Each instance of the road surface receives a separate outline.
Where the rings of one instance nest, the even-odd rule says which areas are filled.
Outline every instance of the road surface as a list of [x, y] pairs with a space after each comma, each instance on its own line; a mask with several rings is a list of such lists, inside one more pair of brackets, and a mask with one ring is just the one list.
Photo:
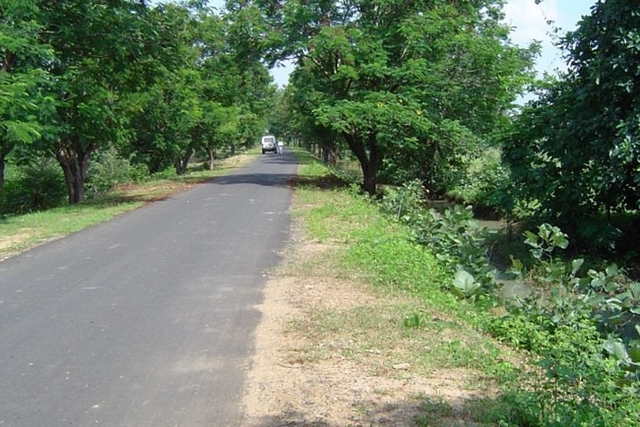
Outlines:
[[113, 220], [0, 262], [0, 426], [50, 427], [63, 426], [242, 426], [243, 379], [251, 357], [259, 312], [253, 307], [262, 300], [262, 288], [288, 238], [291, 191], [287, 184], [296, 171], [295, 157], [289, 152], [282, 155], [266, 154], [240, 171], [121, 216]]

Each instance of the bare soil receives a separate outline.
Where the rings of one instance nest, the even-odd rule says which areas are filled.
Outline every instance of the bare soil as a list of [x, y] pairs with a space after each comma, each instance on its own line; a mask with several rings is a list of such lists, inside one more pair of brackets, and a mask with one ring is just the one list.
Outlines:
[[[442, 369], [420, 365], [412, 353], [418, 348], [426, 351], [423, 336], [408, 337], [395, 331], [399, 329], [394, 318], [398, 306], [419, 308], [420, 303], [408, 297], [393, 297], [377, 293], [356, 279], [343, 277], [332, 268], [332, 255], [340, 244], [320, 243], [304, 238], [298, 223], [294, 227], [292, 243], [283, 255], [283, 263], [273, 273], [264, 291], [264, 301], [258, 308], [262, 314], [262, 320], [257, 331], [255, 355], [247, 380], [247, 391], [243, 401], [247, 426], [259, 427], [284, 426], [470, 426], [481, 425], [470, 421], [468, 402], [492, 393], [487, 389], [477, 386], [478, 373], [464, 368]], [[360, 313], [360, 320], [351, 320], [354, 313]]]

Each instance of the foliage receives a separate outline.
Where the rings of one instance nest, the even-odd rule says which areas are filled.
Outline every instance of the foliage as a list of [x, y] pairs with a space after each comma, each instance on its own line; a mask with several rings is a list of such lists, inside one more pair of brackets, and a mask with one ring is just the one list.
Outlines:
[[[530, 375], [529, 390], [514, 390], [509, 398], [526, 399], [530, 404], [518, 415], [535, 421], [533, 425], [559, 425], [569, 423], [580, 425], [622, 425], [635, 418], [639, 407], [635, 396], [640, 388], [640, 307], [640, 284], [623, 282], [616, 266], [607, 267], [604, 271], [590, 270], [581, 275], [584, 260], [578, 258], [566, 264], [556, 258], [555, 250], [568, 248], [569, 237], [557, 227], [543, 223], [537, 233], [525, 232], [526, 242], [536, 263], [527, 274], [528, 280], [533, 283], [533, 289], [542, 289], [510, 306], [508, 315], [494, 320], [490, 329], [499, 339], [534, 353], [544, 374], [542, 379], [537, 372]], [[513, 259], [513, 270], [522, 278], [525, 274], [523, 262]]]
[[561, 43], [566, 52], [568, 71], [556, 80], [547, 81], [541, 89], [539, 99], [530, 103], [518, 117], [505, 146], [505, 160], [509, 163], [519, 198], [537, 208], [531, 213], [543, 221], [554, 223], [568, 231], [574, 240], [602, 241], [607, 245], [615, 243], [615, 233], [606, 225], [590, 229], [589, 235], [583, 235], [583, 225], [607, 214], [607, 220], [599, 223], [611, 223], [611, 213], [631, 211], [637, 213], [640, 201], [639, 173], [640, 169], [640, 128], [638, 120], [640, 113], [640, 87], [637, 83], [638, 67], [640, 63], [640, 13], [634, 0], [610, 0], [596, 2], [591, 9], [591, 14], [583, 18], [576, 30], [568, 33]]
[[471, 208], [457, 205], [441, 214], [432, 209], [427, 211], [421, 208], [424, 198], [424, 190], [418, 181], [413, 181], [397, 189], [389, 190], [381, 203], [382, 209], [409, 226], [412, 240], [421, 245], [429, 248], [454, 277], [451, 286], [452, 293], [464, 298], [474, 298], [481, 293], [490, 293], [494, 285], [494, 273], [489, 263], [487, 242], [488, 232], [485, 228], [481, 228], [474, 219]]
[[479, 227], [473, 216], [471, 208], [457, 205], [452, 209], [448, 209], [441, 215], [433, 209], [412, 219], [410, 224], [416, 241], [425, 246], [431, 248], [439, 259], [452, 270], [464, 270], [471, 274], [480, 285], [490, 290], [493, 285], [493, 271], [489, 264], [487, 255], [489, 249], [486, 245], [488, 235], [488, 231], [484, 228]]
[[97, 153], [88, 170], [87, 190], [90, 195], [94, 196], [98, 194], [108, 192], [118, 185], [138, 181], [146, 175], [146, 171], [137, 168], [119, 154], [115, 147], [109, 147], [108, 149]]
[[[317, 125], [338, 136], [342, 147], [346, 146], [359, 161], [363, 174], [363, 188], [371, 194], [375, 193], [379, 173], [382, 167], [389, 169], [388, 174], [399, 178], [419, 178], [429, 185], [440, 189], [450, 181], [449, 172], [453, 172], [461, 154], [495, 129], [503, 126], [504, 114], [527, 78], [534, 49], [520, 49], [510, 44], [508, 37], [509, 29], [501, 23], [500, 2], [490, 0], [458, 4], [437, 2], [396, 2], [363, 0], [354, 2], [292, 1], [281, 7], [257, 2], [276, 32], [264, 42], [275, 60], [293, 57], [297, 58], [297, 67], [292, 76], [293, 87]], [[329, 148], [337, 151], [329, 139]]]
[[[569, 246], [569, 237], [557, 227], [543, 223], [536, 232], [525, 232], [526, 244], [535, 263], [528, 270], [520, 260], [513, 259], [513, 269], [534, 291], [529, 296], [506, 302], [508, 313], [501, 317], [482, 317], [478, 319], [501, 341], [531, 353], [539, 369], [524, 371], [501, 398], [508, 410], [496, 414], [494, 420], [504, 425], [622, 425], [636, 419], [640, 405], [635, 397], [640, 389], [640, 284], [625, 281], [615, 266], [608, 267], [603, 271], [591, 270], [581, 273], [585, 260], [577, 259], [567, 263], [558, 260], [556, 252]], [[486, 259], [485, 235], [473, 233], [473, 226], [469, 226], [472, 216], [469, 210], [459, 207], [441, 214], [421, 208], [423, 190], [418, 181], [397, 189], [390, 190], [381, 205], [386, 212], [409, 226], [414, 239], [429, 248], [454, 276], [450, 289], [453, 295], [472, 301], [493, 301], [493, 276]], [[423, 324], [420, 316], [405, 318], [405, 325], [416, 326]]]
[[39, 117], [46, 125], [46, 132], [38, 142], [39, 151], [57, 159], [65, 175], [69, 203], [78, 203], [84, 199], [84, 184], [91, 156], [95, 151], [122, 138], [125, 130], [124, 119], [118, 112], [119, 98], [129, 87], [127, 79], [130, 74], [143, 46], [139, 24], [145, 8], [144, 3], [128, 0], [93, 0], [89, 2], [74, 0], [65, 0], [54, 2], [39, 1], [42, 29], [38, 36], [55, 51], [55, 58], [47, 64], [47, 70], [51, 77], [47, 86], [48, 95], [54, 100], [52, 109]]
[[402, 188], [390, 189], [386, 191], [381, 202], [381, 207], [386, 213], [391, 215], [395, 220], [410, 220], [410, 218], [424, 208], [425, 190], [422, 184], [419, 180], [413, 180], [403, 184]]
[[[640, 283], [630, 282], [621, 275], [617, 266], [611, 265], [600, 271], [590, 269], [584, 273], [580, 273], [584, 263], [584, 259], [575, 259], [568, 263], [557, 260], [553, 253], [558, 249], [566, 249], [569, 243], [568, 238], [559, 228], [546, 224], [539, 226], [537, 234], [526, 232], [526, 244], [530, 246], [530, 253], [537, 262], [529, 277], [535, 284], [543, 284], [542, 288], [551, 292], [545, 299], [547, 303], [539, 307], [553, 323], [569, 322], [586, 314], [594, 323], [604, 337], [613, 334], [622, 338], [628, 343], [640, 339], [636, 326], [640, 323]], [[523, 263], [519, 260], [513, 259], [513, 270], [522, 278], [525, 274]], [[534, 296], [526, 303], [531, 304], [536, 303], [538, 296]]]
[[30, 145], [41, 136], [42, 127], [37, 118], [38, 107], [44, 100], [40, 91], [41, 87], [48, 75], [41, 67], [52, 58], [50, 47], [40, 41], [41, 23], [38, 18], [39, 10], [36, 3], [17, 0], [4, 0], [0, 6], [0, 213], [2, 208], [5, 162], [8, 156], [16, 146]]
[[[206, 152], [212, 160], [222, 146], [233, 153], [237, 146], [249, 147], [266, 127], [266, 118], [274, 91], [266, 66], [261, 62], [262, 50], [243, 36], [256, 31], [255, 20], [261, 16], [242, 8], [221, 16], [203, 2], [177, 2], [156, 4], [135, 0], [91, 0], [29, 1], [5, 0], [0, 8], [0, 191], [5, 157], [17, 146], [21, 157], [45, 156], [57, 160], [64, 173], [69, 203], [78, 203], [85, 198], [85, 186], [96, 168], [90, 169], [91, 159], [114, 144], [127, 159], [145, 164], [152, 173], [173, 165], [179, 175], [185, 172], [191, 156], [197, 152]], [[265, 35], [257, 30], [255, 38]]]
[[42, 158], [37, 158], [26, 164], [18, 165], [12, 162], [8, 165], [3, 198], [4, 213], [9, 214], [23, 214], [34, 211], [39, 211], [57, 207], [64, 203], [66, 189], [63, 176], [58, 166], [52, 159]]
[[478, 153], [469, 153], [469, 156], [474, 156], [463, 163], [466, 167], [463, 176], [452, 185], [448, 187], [447, 196], [464, 204], [472, 205], [476, 216], [483, 216], [497, 214], [503, 217], [517, 217], [518, 213], [513, 196], [513, 185], [509, 175], [509, 170], [502, 161], [499, 149], [481, 146]]

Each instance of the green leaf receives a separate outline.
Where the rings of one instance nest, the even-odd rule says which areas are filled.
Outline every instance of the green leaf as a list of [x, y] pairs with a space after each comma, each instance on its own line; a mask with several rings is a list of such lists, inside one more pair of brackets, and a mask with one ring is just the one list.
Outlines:
[[571, 276], [575, 276], [584, 263], [584, 259], [574, 259], [571, 263], [572, 268], [571, 272]]
[[619, 274], [619, 270], [617, 266], [618, 265], [613, 264], [608, 266], [607, 267], [605, 271], [607, 276], [610, 277], [615, 276]]
[[605, 342], [603, 346], [606, 351], [616, 357], [621, 364], [626, 365], [634, 362], [629, 355], [625, 346], [622, 342], [615, 340], [610, 339]]
[[460, 269], [456, 273], [453, 280], [453, 293], [460, 297], [467, 298], [472, 296], [476, 294], [479, 289], [480, 289], [481, 285], [475, 281], [474, 277], [468, 272], [464, 270]]
[[640, 344], [636, 343], [629, 345], [628, 353], [631, 360], [636, 364], [640, 364]]

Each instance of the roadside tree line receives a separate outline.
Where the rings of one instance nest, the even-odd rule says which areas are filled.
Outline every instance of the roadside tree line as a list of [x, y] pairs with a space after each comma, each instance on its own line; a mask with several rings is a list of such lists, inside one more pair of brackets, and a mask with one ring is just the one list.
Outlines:
[[[324, 161], [353, 160], [360, 166], [363, 190], [375, 195], [380, 183], [399, 185], [418, 179], [432, 197], [448, 197], [517, 221], [551, 222], [564, 229], [580, 249], [633, 250], [624, 243], [634, 241], [640, 192], [638, 125], [639, 14], [633, 0], [597, 1], [576, 30], [559, 39], [567, 57], [567, 71], [538, 81], [532, 68], [540, 47], [535, 42], [525, 48], [512, 44], [501, 0], [448, 1], [360, 0], [228, 0], [220, 12], [197, 0], [153, 5], [143, 0], [28, 0], [5, 0], [0, 7], [0, 190], [7, 161], [18, 165], [54, 159], [64, 173], [69, 203], [82, 202], [91, 159], [109, 150], [152, 173], [172, 167], [182, 175], [195, 152], [207, 158], [210, 166], [220, 148], [230, 152], [251, 142], [267, 128], [281, 138], [317, 147]], [[273, 85], [267, 69], [287, 60], [295, 64], [288, 87], [281, 92]], [[528, 90], [536, 90], [538, 97], [521, 108], [515, 101]]]
[[234, 152], [236, 148], [250, 145], [268, 125], [266, 118], [276, 89], [261, 56], [257, 42], [265, 30], [257, 25], [250, 9], [239, 8], [223, 13], [207, 6], [206, 0], [151, 5], [143, 0], [4, 0], [0, 6], [0, 201], [6, 164], [27, 165], [55, 159], [63, 172], [70, 204], [84, 201], [87, 176], [91, 159], [104, 151], [115, 150], [117, 155], [154, 173], [173, 166], [177, 174], [184, 174], [191, 156], [197, 153], [207, 158], [211, 167], [219, 149]]
[[[371, 195], [380, 190], [378, 184], [402, 185], [416, 179], [423, 183], [430, 197], [444, 197], [473, 205], [476, 212], [487, 212], [517, 221], [550, 222], [566, 230], [578, 250], [634, 251], [640, 197], [640, 110], [640, 13], [634, 0], [595, 1], [590, 13], [581, 20], [575, 30], [558, 39], [558, 45], [565, 54], [567, 69], [551, 76], [537, 77], [532, 68], [540, 47], [535, 42], [525, 48], [513, 45], [500, 0], [450, 1], [355, 0], [343, 1], [254, 1], [273, 31], [265, 42], [266, 57], [273, 62], [287, 58], [296, 64], [282, 100], [279, 125], [290, 139], [298, 139], [315, 148], [326, 162], [352, 158], [360, 165], [363, 189]], [[524, 106], [515, 104], [520, 95], [533, 91], [535, 99]]]

